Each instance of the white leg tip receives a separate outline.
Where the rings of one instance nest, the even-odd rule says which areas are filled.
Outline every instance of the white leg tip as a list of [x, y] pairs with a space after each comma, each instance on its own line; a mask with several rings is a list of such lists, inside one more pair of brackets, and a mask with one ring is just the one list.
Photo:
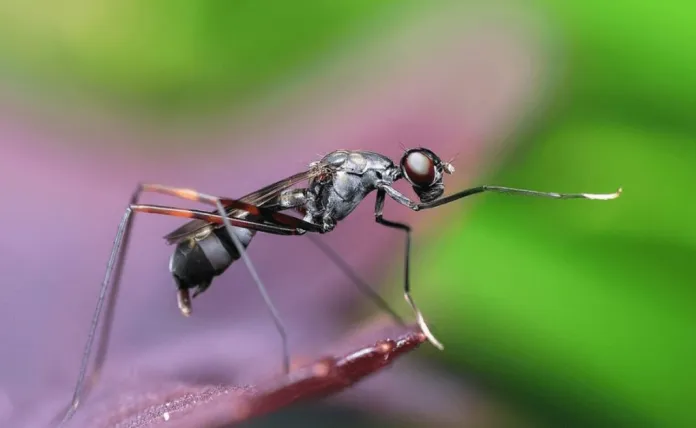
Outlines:
[[435, 337], [430, 330], [421, 313], [419, 311], [417, 314], [417, 321], [421, 330], [431, 344], [441, 351], [444, 350], [444, 345], [438, 340]]
[[587, 193], [582, 194], [584, 198], [595, 200], [612, 200], [617, 198], [621, 195], [622, 191], [622, 188], [619, 188], [616, 192], [609, 194], [585, 194]]

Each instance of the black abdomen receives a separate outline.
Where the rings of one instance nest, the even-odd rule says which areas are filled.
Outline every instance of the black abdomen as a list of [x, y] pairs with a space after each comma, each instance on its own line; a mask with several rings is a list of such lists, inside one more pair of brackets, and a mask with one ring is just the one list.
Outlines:
[[[170, 271], [174, 276], [179, 288], [207, 287], [215, 276], [222, 274], [232, 263], [240, 257], [236, 248], [225, 228], [217, 228], [202, 240], [188, 240], [180, 242], [177, 246], [170, 260]], [[253, 237], [254, 233], [248, 229], [232, 228], [245, 249]]]

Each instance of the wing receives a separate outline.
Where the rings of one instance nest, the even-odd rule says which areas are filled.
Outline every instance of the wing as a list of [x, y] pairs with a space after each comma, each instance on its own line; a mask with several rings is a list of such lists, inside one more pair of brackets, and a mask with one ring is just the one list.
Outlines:
[[[293, 175], [237, 199], [238, 201], [261, 207], [274, 200], [283, 191], [303, 181], [318, 177], [329, 172], [331, 168], [327, 165], [314, 162], [308, 170]], [[193, 235], [201, 232], [207, 228], [219, 227], [220, 226], [203, 220], [193, 220], [183, 225], [164, 237], [168, 244], [174, 244], [182, 241]], [[243, 210], [229, 206], [226, 210], [228, 215], [236, 215], [246, 212]]]

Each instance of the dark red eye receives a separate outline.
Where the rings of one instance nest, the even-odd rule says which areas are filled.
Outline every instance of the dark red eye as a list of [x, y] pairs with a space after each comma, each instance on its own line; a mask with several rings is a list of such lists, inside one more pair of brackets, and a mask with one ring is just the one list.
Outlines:
[[407, 179], [415, 185], [422, 187], [427, 187], [434, 183], [436, 174], [435, 164], [432, 158], [421, 151], [412, 151], [403, 158], [402, 163], [402, 167]]

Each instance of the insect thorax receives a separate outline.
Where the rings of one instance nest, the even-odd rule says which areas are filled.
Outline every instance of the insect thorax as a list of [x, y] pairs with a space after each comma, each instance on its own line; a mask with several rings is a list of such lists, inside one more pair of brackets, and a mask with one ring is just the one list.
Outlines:
[[326, 155], [322, 160], [334, 168], [334, 173], [331, 180], [323, 183], [318, 183], [309, 190], [314, 193], [316, 201], [316, 210], [315, 214], [316, 220], [332, 226], [350, 214], [371, 191], [375, 190], [375, 185], [380, 181], [392, 182], [396, 168], [391, 160], [383, 155], [372, 152], [339, 150]]

